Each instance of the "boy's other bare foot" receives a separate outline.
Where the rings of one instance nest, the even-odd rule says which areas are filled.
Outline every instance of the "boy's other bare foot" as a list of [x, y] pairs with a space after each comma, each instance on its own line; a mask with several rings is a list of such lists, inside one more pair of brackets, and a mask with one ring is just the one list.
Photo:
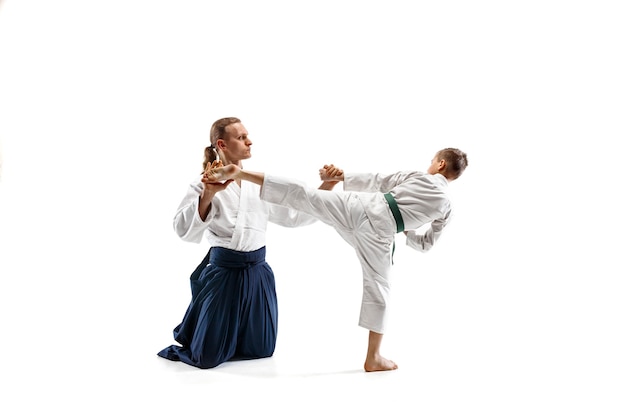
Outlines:
[[398, 367], [396, 363], [379, 355], [372, 357], [373, 358], [368, 357], [365, 362], [364, 367], [365, 371], [370, 372], [379, 371], [383, 371], [396, 370]]
[[221, 167], [214, 167], [207, 170], [204, 175], [207, 180], [211, 182], [219, 182], [227, 180], [234, 179], [241, 169], [238, 166], [233, 164], [231, 164]]

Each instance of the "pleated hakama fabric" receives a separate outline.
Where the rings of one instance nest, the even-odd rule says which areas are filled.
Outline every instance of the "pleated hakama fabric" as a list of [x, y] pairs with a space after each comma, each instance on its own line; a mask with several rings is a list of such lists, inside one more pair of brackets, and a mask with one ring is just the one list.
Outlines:
[[278, 311], [274, 275], [272, 270], [265, 260], [266, 247], [250, 252], [241, 252], [214, 246], [190, 278], [192, 298], [182, 321], [174, 330], [174, 339], [182, 346], [172, 345], [160, 351], [158, 355], [169, 360], [178, 361], [203, 369], [213, 368], [229, 360], [258, 359], [272, 356], [276, 345]]

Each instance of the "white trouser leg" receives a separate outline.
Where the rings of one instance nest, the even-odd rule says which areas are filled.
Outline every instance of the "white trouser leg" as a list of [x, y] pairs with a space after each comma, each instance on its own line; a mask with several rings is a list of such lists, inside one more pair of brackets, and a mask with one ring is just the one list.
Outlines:
[[359, 325], [370, 330], [380, 333], [384, 332], [390, 285], [389, 281], [391, 269], [391, 247], [393, 243], [393, 235], [376, 230], [366, 215], [363, 204], [359, 198], [359, 193], [341, 193], [315, 189], [307, 186], [302, 182], [266, 174], [264, 183], [261, 189], [261, 198], [268, 202], [281, 205], [304, 212], [335, 228], [340, 235], [355, 249], [362, 267], [363, 281], [363, 292]]

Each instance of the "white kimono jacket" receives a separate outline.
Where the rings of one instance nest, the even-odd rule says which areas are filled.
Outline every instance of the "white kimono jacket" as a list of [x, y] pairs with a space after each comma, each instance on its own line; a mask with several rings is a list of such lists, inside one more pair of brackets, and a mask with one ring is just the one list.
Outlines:
[[344, 194], [311, 189], [300, 181], [266, 174], [261, 196], [262, 200], [307, 212], [334, 228], [355, 250], [361, 264], [363, 276], [363, 291], [359, 325], [378, 333], [384, 333], [387, 317], [387, 306], [389, 301], [392, 245], [397, 230], [392, 213], [382, 193], [390, 192], [395, 199], [403, 218], [406, 229], [416, 229], [430, 223], [428, 230], [423, 234], [417, 234], [415, 230], [410, 230], [407, 235], [407, 244], [417, 250], [425, 251], [431, 248], [448, 222], [451, 214], [451, 205], [446, 193], [448, 182], [441, 174], [432, 175], [419, 172], [400, 172], [390, 175], [344, 173]]
[[[407, 231], [406, 244], [413, 249], [423, 252], [430, 250], [441, 235], [443, 230], [450, 221], [452, 214], [452, 206], [447, 194], [448, 181], [443, 175], [439, 174], [432, 175], [417, 171], [404, 171], [389, 175], [373, 174], [357, 174], [345, 173], [344, 191], [390, 192], [396, 201], [404, 222]], [[430, 226], [422, 233], [417, 233], [415, 229], [430, 223]]]
[[286, 227], [293, 227], [304, 226], [316, 222], [315, 218], [303, 213], [263, 201], [259, 198], [260, 186], [243, 180], [240, 188], [234, 181], [224, 190], [217, 193], [213, 198], [207, 218], [203, 222], [198, 213], [199, 198], [203, 189], [203, 185], [199, 179], [191, 184], [185, 196], [179, 206], [173, 220], [174, 230], [182, 240], [195, 243], [200, 243], [204, 236], [208, 241], [211, 247], [216, 246], [238, 251], [253, 251], [265, 246], [267, 221]]

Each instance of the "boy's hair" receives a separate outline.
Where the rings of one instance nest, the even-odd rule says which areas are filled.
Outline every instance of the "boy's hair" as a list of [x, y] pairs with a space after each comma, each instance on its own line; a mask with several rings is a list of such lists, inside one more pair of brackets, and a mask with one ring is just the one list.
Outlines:
[[440, 160], [446, 160], [446, 166], [445, 171], [447, 177], [454, 180], [461, 176], [464, 171], [468, 165], [468, 161], [467, 154], [459, 149], [453, 148], [445, 148], [439, 151], [438, 151], [436, 156]]

